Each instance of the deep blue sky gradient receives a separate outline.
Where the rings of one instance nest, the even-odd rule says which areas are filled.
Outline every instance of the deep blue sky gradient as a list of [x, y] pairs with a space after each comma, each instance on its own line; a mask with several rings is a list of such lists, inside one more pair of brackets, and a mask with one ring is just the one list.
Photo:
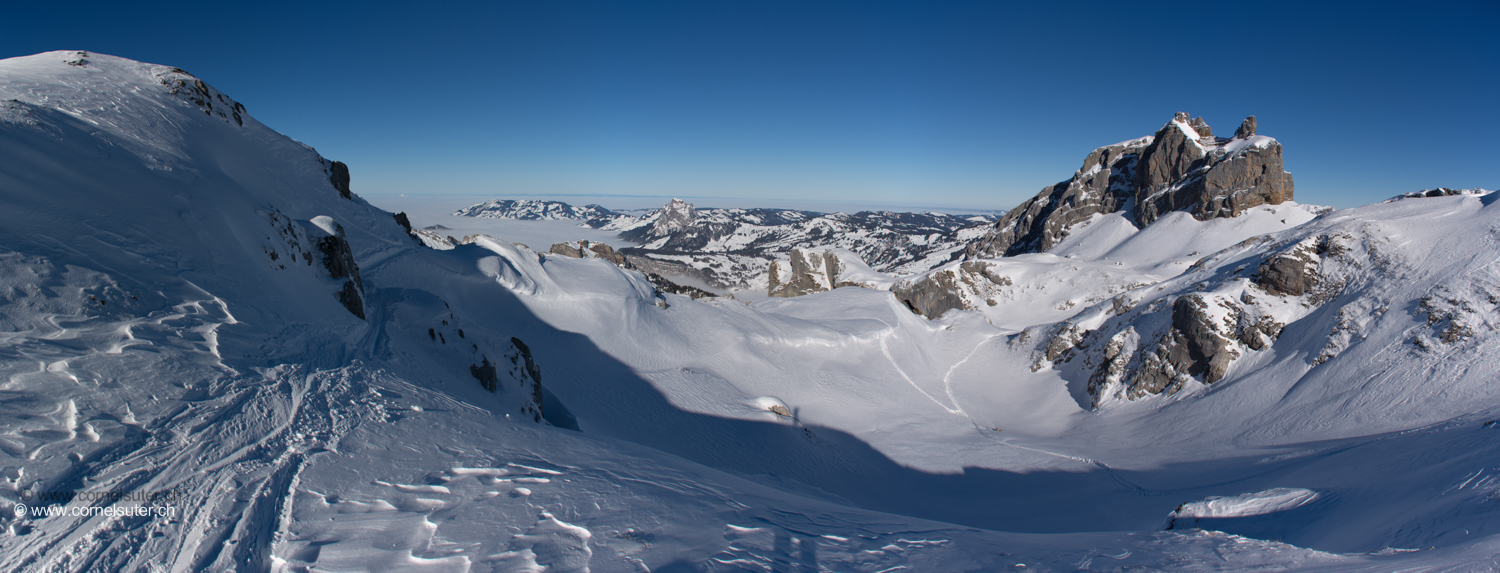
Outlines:
[[1433, 186], [1500, 187], [1500, 3], [1490, 1], [1442, 3], [1116, 2], [1047, 6], [1043, 3], [822, 1], [540, 2], [90, 3], [12, 5], [0, 12], [0, 58], [60, 49], [83, 49], [184, 68], [245, 104], [255, 118], [352, 166], [355, 190], [363, 194], [615, 194], [758, 198], [767, 206], [791, 199], [883, 201], [983, 208], [1008, 208], [1072, 174], [1094, 147], [1150, 134], [1180, 110], [1204, 116], [1220, 135], [1231, 134], [1245, 115], [1258, 115], [1261, 133], [1281, 140], [1300, 202], [1349, 207]]

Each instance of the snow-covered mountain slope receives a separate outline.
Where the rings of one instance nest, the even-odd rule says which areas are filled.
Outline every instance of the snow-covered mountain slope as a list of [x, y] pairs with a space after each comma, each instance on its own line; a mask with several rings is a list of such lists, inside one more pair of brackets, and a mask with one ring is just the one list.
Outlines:
[[793, 249], [841, 248], [858, 256], [863, 264], [883, 272], [902, 274], [924, 271], [955, 258], [966, 245], [983, 234], [992, 217], [976, 215], [959, 216], [933, 213], [860, 212], [853, 214], [772, 209], [700, 208], [676, 198], [666, 206], [637, 215], [608, 211], [593, 205], [580, 209], [558, 202], [496, 200], [462, 209], [456, 215], [526, 219], [543, 212], [577, 220], [590, 227], [618, 232], [621, 240], [641, 245], [624, 249], [636, 266], [679, 280], [686, 278], [722, 292], [737, 292], [752, 299], [765, 295], [770, 264], [777, 259], [785, 262]]
[[[1500, 455], [1485, 421], [1496, 405], [1482, 392], [1412, 394], [1433, 408], [1373, 427], [1355, 422], [1383, 411], [1382, 403], [1324, 401], [1316, 379], [1306, 377], [1279, 401], [1266, 389], [1242, 411], [1222, 397], [1248, 385], [1241, 379], [1091, 410], [1067, 368], [1032, 368], [1037, 339], [958, 311], [933, 322], [912, 314], [887, 291], [851, 288], [752, 304], [658, 293], [644, 276], [601, 259], [551, 256], [482, 236], [444, 251], [424, 247], [392, 218], [354, 194], [359, 179], [225, 102], [181, 72], [107, 56], [57, 52], [0, 62], [0, 157], [0, 296], [0, 500], [28, 507], [4, 515], [0, 567], [8, 571], [574, 571], [1411, 570], [1419, 567], [1492, 569], [1500, 542], [1491, 507]], [[1449, 197], [1398, 202], [1324, 217], [1380, 221], [1445, 200], [1477, 243], [1490, 233], [1486, 198]], [[166, 492], [171, 515], [124, 515], [142, 502], [73, 494]], [[1428, 277], [1439, 285], [1467, 267], [1435, 262]], [[355, 277], [363, 319], [341, 297]], [[1196, 524], [1309, 547], [1186, 528]], [[1436, 389], [1451, 381], [1446, 369], [1425, 381]]]

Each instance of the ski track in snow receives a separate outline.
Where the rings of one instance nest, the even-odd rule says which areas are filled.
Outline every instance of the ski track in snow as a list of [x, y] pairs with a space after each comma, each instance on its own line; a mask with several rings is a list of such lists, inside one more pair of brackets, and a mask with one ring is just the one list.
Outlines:
[[[882, 353], [895, 371], [911, 386], [934, 403], [951, 414], [968, 416], [955, 403], [951, 406], [942, 402], [923, 389], [900, 366], [892, 355], [886, 342], [888, 337], [895, 334], [880, 337], [880, 346]], [[952, 402], [952, 396], [950, 391], [947, 395]], [[948, 381], [944, 379], [945, 389]]]

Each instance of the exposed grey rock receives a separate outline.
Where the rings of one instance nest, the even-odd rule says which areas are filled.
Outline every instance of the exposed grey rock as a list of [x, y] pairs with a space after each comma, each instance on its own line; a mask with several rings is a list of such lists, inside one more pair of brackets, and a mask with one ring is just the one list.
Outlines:
[[1201, 139], [1214, 137], [1210, 126], [1209, 126], [1201, 116], [1193, 119], [1190, 125], [1198, 134]]
[[413, 234], [413, 229], [409, 219], [404, 212], [400, 212], [393, 215], [395, 222], [405, 230], [409, 234]]
[[1005, 214], [984, 237], [966, 247], [967, 258], [989, 258], [1035, 252], [1045, 252], [1065, 238], [1071, 226], [1100, 213], [1111, 213], [1123, 209], [1132, 195], [1134, 175], [1139, 155], [1150, 143], [1149, 137], [1095, 149], [1071, 179], [1045, 188], [1038, 195]]
[[1151, 137], [1095, 149], [1071, 179], [1048, 187], [1001, 218], [986, 235], [966, 248], [965, 258], [988, 258], [1047, 251], [1065, 238], [1071, 226], [1099, 213], [1113, 213], [1134, 205], [1130, 214], [1135, 224], [1144, 227], [1170, 211], [1187, 211], [1200, 220], [1234, 216], [1260, 204], [1278, 204], [1293, 198], [1293, 178], [1283, 170], [1281, 145], [1272, 138], [1254, 136], [1254, 117], [1246, 120], [1235, 140], [1217, 139], [1202, 118], [1193, 119], [1181, 111]]
[[568, 243], [554, 243], [548, 251], [551, 254], [555, 254], [572, 258], [582, 258], [583, 256], [582, 252], [574, 246]]
[[362, 301], [361, 293], [357, 290], [353, 281], [346, 281], [337, 296], [341, 304], [354, 315], [362, 319], [366, 319]]
[[1246, 118], [1234, 134], [1234, 139], [1247, 139], [1252, 136], [1256, 135], [1256, 128], [1257, 128], [1255, 116], [1251, 115]]
[[1318, 271], [1320, 259], [1316, 250], [1312, 245], [1298, 245], [1297, 247], [1276, 255], [1267, 260], [1259, 267], [1255, 282], [1272, 295], [1300, 296], [1311, 291], [1318, 285]]
[[782, 265], [780, 261], [772, 261], [769, 272], [768, 296], [789, 298], [829, 290], [837, 286], [838, 277], [844, 268], [833, 251], [815, 252], [793, 249], [789, 255], [788, 264]]
[[627, 269], [632, 268], [625, 255], [616, 250], [608, 244], [583, 240], [574, 242], [553, 244], [549, 249], [549, 253], [574, 258], [597, 258], [604, 259], [616, 265]]
[[1208, 312], [1208, 304], [1202, 296], [1188, 295], [1177, 299], [1173, 306], [1173, 328], [1179, 335], [1179, 343], [1169, 357], [1178, 371], [1185, 371], [1192, 375], [1202, 375], [1205, 382], [1211, 384], [1223, 378], [1231, 361], [1239, 356], [1238, 351], [1234, 350], [1229, 339], [1220, 333], [1222, 325], [1214, 322], [1212, 314]]
[[495, 366], [488, 361], [487, 357], [482, 357], [482, 362], [478, 365], [471, 365], [470, 368], [471, 375], [475, 377], [485, 389], [491, 392], [496, 392], [498, 384], [498, 374]]
[[349, 244], [342, 228], [336, 224], [337, 233], [316, 239], [316, 247], [321, 255], [325, 267], [333, 278], [349, 278], [358, 288], [359, 292], [364, 293], [363, 283]]
[[[1188, 114], [1179, 112], [1176, 119], [1160, 128], [1142, 154], [1142, 159], [1137, 172], [1135, 195], [1138, 201], [1144, 199], [1149, 204], [1149, 197], [1154, 191], [1182, 181], [1186, 175], [1204, 166], [1209, 151], [1200, 144], [1197, 137], [1190, 137], [1184, 128]], [[1153, 220], [1157, 217], [1153, 213], [1149, 219]], [[1163, 211], [1176, 210], [1170, 208]]]
[[912, 311], [929, 319], [937, 318], [949, 310], [967, 308], [959, 293], [959, 287], [953, 273], [935, 272], [920, 280], [899, 282], [892, 287], [893, 294]]
[[[313, 224], [307, 226], [313, 245], [330, 277], [334, 279], [348, 279], [336, 296], [349, 312], [364, 319], [363, 305], [361, 300], [364, 288], [358, 267], [342, 226], [330, 218], [320, 217], [314, 219]], [[324, 226], [330, 226], [334, 232], [325, 231]]]
[[512, 377], [518, 380], [520, 387], [524, 389], [529, 385], [531, 394], [530, 398], [532, 403], [528, 408], [523, 408], [521, 412], [532, 414], [535, 422], [540, 422], [544, 415], [544, 396], [542, 388], [542, 375], [539, 367], [536, 363], [528, 346], [518, 338], [511, 337], [512, 350], [505, 354], [513, 366]]
[[650, 272], [643, 272], [643, 274], [659, 293], [666, 293], [683, 295], [688, 296], [693, 299], [699, 299], [717, 297], [717, 294], [689, 285], [682, 285], [674, 282], [658, 274]]
[[1232, 140], [1199, 141], [1185, 133], [1190, 127], [1175, 119], [1153, 135], [1153, 144], [1144, 152], [1135, 187], [1135, 220], [1138, 225], [1148, 225], [1169, 211], [1187, 211], [1200, 220], [1236, 216], [1248, 208], [1263, 204], [1277, 204], [1293, 198], [1293, 177], [1282, 168], [1282, 147], [1272, 138], [1250, 136]]
[[346, 164], [339, 161], [331, 161], [329, 164], [329, 179], [333, 186], [339, 192], [341, 197], [348, 199], [352, 199], [352, 192], [350, 186], [350, 173]]

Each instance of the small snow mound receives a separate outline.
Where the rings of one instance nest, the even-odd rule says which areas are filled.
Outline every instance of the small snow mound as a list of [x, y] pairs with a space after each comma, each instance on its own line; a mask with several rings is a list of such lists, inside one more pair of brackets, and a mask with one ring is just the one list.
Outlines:
[[1212, 496], [1199, 501], [1184, 504], [1171, 514], [1173, 518], [1218, 518], [1247, 517], [1279, 512], [1297, 508], [1313, 501], [1319, 497], [1318, 493], [1305, 488], [1274, 488], [1258, 492], [1226, 497]]
[[791, 409], [779, 398], [772, 396], [763, 396], [751, 400], [746, 403], [751, 406], [759, 410], [768, 411], [787, 418], [793, 417]]
[[337, 224], [333, 218], [325, 215], [313, 217], [310, 222], [314, 225], [325, 232], [329, 235], [336, 235]]

